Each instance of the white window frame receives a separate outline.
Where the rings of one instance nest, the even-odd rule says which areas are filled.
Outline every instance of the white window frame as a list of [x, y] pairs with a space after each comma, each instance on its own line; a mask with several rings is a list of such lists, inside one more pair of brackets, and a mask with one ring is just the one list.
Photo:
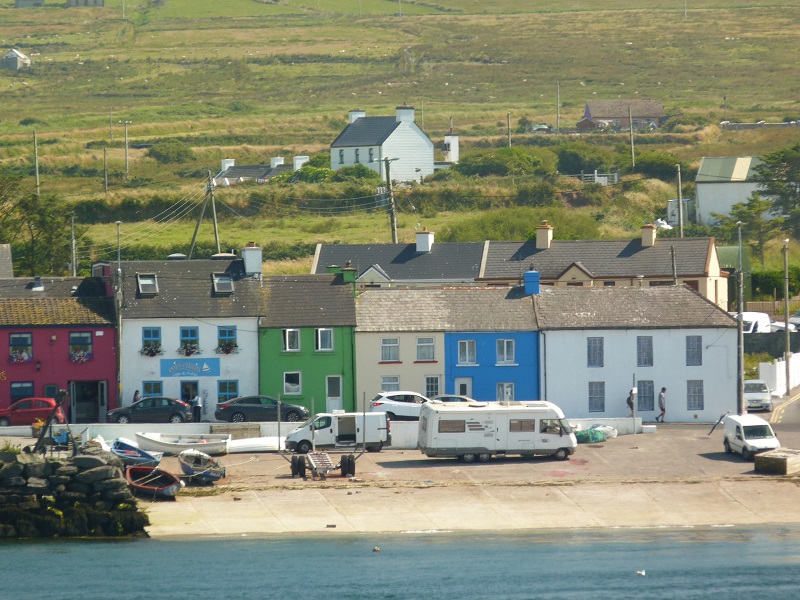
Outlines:
[[637, 380], [637, 412], [648, 411], [655, 411], [655, 388], [654, 381], [650, 380]]
[[595, 336], [587, 338], [587, 368], [602, 368], [604, 365], [604, 338]]
[[497, 382], [496, 387], [496, 397], [497, 401], [511, 401], [515, 400], [515, 384], [512, 382]]
[[[299, 371], [287, 371], [283, 373], [283, 394], [286, 395], [296, 396], [302, 394], [302, 373]], [[297, 375], [297, 384], [292, 384], [287, 382], [287, 376], [291, 376]], [[296, 385], [296, 389], [293, 388]]]
[[430, 376], [425, 376], [425, 392], [426, 397], [431, 398], [440, 395], [441, 385], [441, 377], [437, 375], [432, 375]]
[[477, 353], [476, 340], [472, 339], [465, 340], [459, 340], [458, 345], [458, 365], [473, 365], [477, 364]]
[[497, 355], [496, 360], [496, 364], [501, 365], [511, 365], [515, 364], [515, 340], [511, 339], [496, 339], [496, 349]]
[[283, 352], [298, 352], [301, 350], [300, 333], [300, 329], [291, 328], [283, 329]]
[[392, 375], [385, 375], [381, 377], [381, 392], [394, 392], [400, 390], [400, 377]]
[[[431, 336], [416, 337], [416, 349], [417, 361], [435, 361], [435, 338]], [[429, 357], [425, 355], [429, 353]]]
[[588, 381], [588, 412], [605, 412], [605, 381]]
[[396, 337], [386, 338], [381, 338], [380, 342], [381, 348], [380, 362], [400, 362], [400, 340]]
[[704, 389], [703, 380], [687, 380], [687, 411], [700, 411], [704, 410]]
[[653, 336], [637, 336], [637, 367], [650, 367], [654, 366], [653, 345]]
[[686, 366], [702, 366], [703, 362], [703, 356], [702, 335], [686, 335]]
[[156, 273], [142, 273], [136, 275], [139, 294], [143, 296], [153, 296], [159, 293], [157, 277]]
[[[316, 350], [322, 352], [332, 352], [334, 349], [334, 336], [332, 328], [318, 328], [316, 331]], [[323, 344], [324, 340], [327, 336], [327, 344]]]

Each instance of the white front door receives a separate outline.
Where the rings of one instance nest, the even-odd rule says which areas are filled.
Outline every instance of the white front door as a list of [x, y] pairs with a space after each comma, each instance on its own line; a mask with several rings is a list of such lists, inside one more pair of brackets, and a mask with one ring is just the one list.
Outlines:
[[343, 409], [342, 386], [342, 377], [338, 375], [326, 376], [326, 412], [330, 412]]
[[459, 378], [455, 378], [454, 383], [454, 394], [457, 395], [472, 397], [472, 377], [461, 377]]

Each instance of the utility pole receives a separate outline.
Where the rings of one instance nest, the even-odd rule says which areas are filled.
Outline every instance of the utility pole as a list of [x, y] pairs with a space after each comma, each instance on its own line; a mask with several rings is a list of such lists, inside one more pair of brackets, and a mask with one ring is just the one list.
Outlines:
[[390, 210], [390, 216], [392, 239], [392, 243], [398, 243], [397, 232], [397, 222], [395, 201], [394, 200], [390, 172], [390, 163], [394, 160], [398, 160], [387, 157], [384, 158], [385, 168], [385, 172]]
[[116, 221], [117, 233], [117, 285], [116, 287], [118, 295], [121, 290], [121, 242], [120, 231], [121, 221]]
[[108, 192], [108, 180], [107, 157], [107, 148], [104, 147], [103, 159], [104, 171], [104, 191], [106, 195]]
[[111, 107], [109, 111], [109, 124], [110, 142], [114, 143], [113, 142], [113, 107]]
[[556, 134], [560, 134], [560, 81], [557, 81], [557, 115], [556, 130]]
[[510, 148], [512, 144], [511, 139], [511, 123], [510, 112], [507, 112], [507, 127], [508, 147]]
[[789, 239], [785, 239], [783, 248], [784, 262], [784, 303], [785, 319], [784, 323], [785, 335], [785, 365], [786, 387], [786, 396], [790, 396], [791, 388], [791, 371], [790, 367], [791, 353], [791, 342], [789, 322], [790, 313], [789, 312], [789, 282], [788, 259], [788, 247]]
[[743, 380], [744, 382], [743, 327], [743, 311], [744, 297], [742, 247], [741, 228], [744, 223], [740, 221], [736, 223], [738, 230], [738, 271], [737, 275], [738, 291], [737, 347], [737, 412], [741, 415], [745, 413]]
[[208, 182], [205, 196], [201, 205], [201, 209], [191, 243], [188, 258], [191, 259], [194, 249], [196, 245], [196, 241], [201, 223], [209, 200], [211, 201], [214, 221], [214, 231], [217, 251], [218, 255], [221, 252], [219, 239], [218, 228], [214, 203], [214, 199], [213, 190], [215, 185], [210, 170], [208, 173]]
[[129, 157], [128, 148], [129, 150], [128, 141], [128, 125], [133, 123], [132, 121], [127, 120], [119, 122], [124, 125], [124, 133], [125, 155], [125, 176], [127, 181], [129, 175]]
[[632, 169], [636, 168], [635, 167], [635, 157], [634, 140], [633, 129], [632, 114], [632, 110], [630, 106], [628, 108], [629, 123], [630, 135], [630, 144], [632, 165]]
[[71, 273], [73, 277], [77, 277], [76, 251], [75, 228], [74, 224], [75, 220], [75, 214], [72, 210], [71, 217]]
[[681, 173], [681, 169], [680, 164], [676, 164], [677, 172], [677, 197], [678, 209], [679, 231], [679, 237], [682, 238], [684, 237], [684, 218], [683, 213], [682, 192]]
[[39, 169], [38, 150], [38, 146], [36, 130], [34, 128], [33, 132], [34, 150], [35, 174], [35, 178], [36, 192], [37, 198], [40, 194], [40, 186]]

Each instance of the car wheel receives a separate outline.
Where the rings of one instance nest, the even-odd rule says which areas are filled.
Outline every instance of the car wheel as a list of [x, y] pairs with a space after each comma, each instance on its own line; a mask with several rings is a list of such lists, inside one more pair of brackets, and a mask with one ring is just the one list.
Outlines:
[[235, 412], [231, 417], [231, 422], [241, 423], [242, 422], [246, 422], [246, 418], [244, 414], [240, 412]]
[[170, 416], [169, 422], [174, 424], [177, 423], [182, 423], [184, 422], [184, 418], [179, 414], [174, 414]]
[[560, 448], [555, 451], [554, 455], [555, 459], [561, 461], [566, 460], [569, 456], [569, 455], [568, 451], [564, 448]]
[[311, 450], [312, 446], [310, 442], [306, 440], [301, 440], [297, 445], [296, 449], [298, 453], [303, 454], [307, 454]]
[[351, 454], [349, 455], [348, 456], [348, 472], [350, 477], [355, 476], [356, 472], [356, 463], [355, 456]]
[[726, 454], [728, 454], [732, 453], [732, 449], [731, 448], [728, 440], [726, 438], [724, 441], [724, 450]]
[[478, 458], [479, 462], [485, 462], [489, 461], [491, 457], [491, 453], [480, 453], [479, 455], [478, 453]]
[[291, 460], [291, 474], [293, 478], [297, 475], [298, 469], [297, 465], [299, 457], [296, 455], [292, 455]]
[[298, 471], [298, 476], [302, 478], [306, 478], [306, 465], [305, 458], [303, 457], [298, 457], [298, 461], [297, 465]]
[[285, 421], [290, 422], [296, 422], [300, 421], [300, 413], [294, 410], [290, 410], [292, 411], [287, 412], [285, 416]]
[[369, 452], [379, 452], [381, 451], [383, 446], [383, 442], [379, 442], [378, 444], [368, 445], [365, 449]]
[[462, 461], [466, 463], [471, 463], [475, 461], [476, 455], [473, 453], [466, 453], [462, 455]]
[[752, 453], [748, 448], [744, 447], [743, 447], [741, 452], [743, 460], [748, 461], [749, 461], [753, 458]]
[[1, 420], [0, 418], [0, 426], [6, 427], [10, 425], [10, 421], [6, 418], [2, 418]]
[[391, 412], [387, 412], [386, 415], [388, 420], [394, 420], [395, 418], [395, 414]]
[[130, 423], [130, 419], [128, 415], [120, 415], [119, 417], [118, 415], [116, 422], [120, 424], [125, 424]]

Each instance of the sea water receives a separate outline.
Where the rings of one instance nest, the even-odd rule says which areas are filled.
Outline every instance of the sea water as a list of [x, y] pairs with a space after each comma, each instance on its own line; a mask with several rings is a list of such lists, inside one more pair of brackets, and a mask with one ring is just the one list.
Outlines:
[[52, 599], [57, 600], [192, 600], [216, 598], [225, 600], [276, 599], [288, 600], [333, 599], [468, 599], [723, 598], [800, 599], [800, 526], [763, 528], [710, 528], [562, 531], [509, 534], [461, 534], [442, 532], [410, 532], [403, 534], [382, 534], [182, 539], [174, 538], [108, 542], [84, 541], [10, 542], [0, 543], [0, 600]]

